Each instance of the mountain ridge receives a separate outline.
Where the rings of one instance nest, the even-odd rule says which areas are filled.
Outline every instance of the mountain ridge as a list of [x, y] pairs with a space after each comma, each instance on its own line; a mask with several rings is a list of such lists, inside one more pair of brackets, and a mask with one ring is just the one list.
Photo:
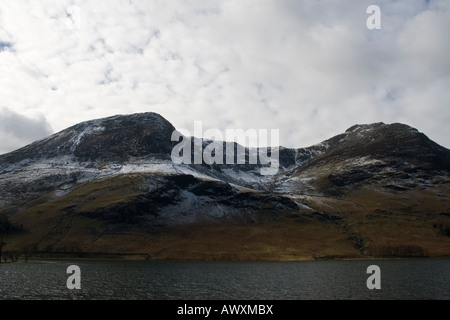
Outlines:
[[12, 252], [30, 251], [42, 254], [93, 254], [139, 254], [151, 259], [225, 259], [252, 260], [307, 259], [325, 257], [369, 257], [375, 255], [385, 256], [397, 252], [413, 255], [450, 256], [450, 241], [448, 236], [450, 211], [450, 150], [438, 145], [416, 129], [400, 123], [389, 124], [379, 123], [354, 125], [341, 134], [306, 148], [279, 148], [279, 172], [272, 176], [260, 176], [261, 164], [173, 164], [169, 153], [178, 142], [170, 140], [175, 127], [155, 112], [129, 115], [119, 115], [80, 123], [15, 151], [0, 156], [0, 213], [21, 230], [12, 233], [6, 247]]

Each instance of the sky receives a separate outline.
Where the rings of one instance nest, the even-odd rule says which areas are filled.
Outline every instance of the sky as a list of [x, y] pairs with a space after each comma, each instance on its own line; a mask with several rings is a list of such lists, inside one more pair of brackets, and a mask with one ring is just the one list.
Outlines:
[[[116, 115], [151, 111], [158, 113], [180, 129], [193, 130], [194, 121], [202, 121], [204, 129], [279, 129], [280, 145], [288, 147], [307, 147], [343, 132], [354, 124], [402, 122], [416, 128], [441, 145], [450, 149], [450, 0], [345, 1], [325, 0], [172, 0], [168, 1], [148, 0], [85, 0], [0, 0], [0, 154], [11, 151], [83, 121]], [[368, 5], [379, 5], [381, 29], [368, 29], [366, 22], [372, 14], [366, 12]]]

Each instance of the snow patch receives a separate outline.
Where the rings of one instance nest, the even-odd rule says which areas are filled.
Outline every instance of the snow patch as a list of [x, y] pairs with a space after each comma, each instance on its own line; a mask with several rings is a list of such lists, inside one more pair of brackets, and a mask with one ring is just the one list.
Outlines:
[[74, 152], [79, 145], [82, 141], [85, 135], [90, 135], [104, 131], [105, 127], [101, 126], [101, 121], [99, 120], [94, 120], [72, 139], [72, 145], [70, 148], [71, 152]]
[[363, 157], [356, 158], [350, 159], [347, 163], [346, 161], [346, 166], [362, 166], [377, 165], [384, 164], [384, 162], [380, 160], [371, 158], [370, 156], [365, 156]]

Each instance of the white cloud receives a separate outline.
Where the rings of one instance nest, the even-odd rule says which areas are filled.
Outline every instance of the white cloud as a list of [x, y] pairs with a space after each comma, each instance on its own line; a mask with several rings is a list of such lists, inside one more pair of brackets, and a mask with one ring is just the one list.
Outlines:
[[[280, 144], [299, 147], [311, 145], [343, 131], [355, 123], [386, 122], [405, 122], [416, 127], [444, 146], [450, 147], [448, 123], [450, 116], [449, 105], [450, 70], [448, 30], [450, 26], [450, 5], [448, 1], [378, 1], [382, 14], [382, 30], [366, 29], [366, 8], [372, 1], [316, 1], [274, 0], [256, 1], [110, 1], [70, 1], [0, 0], [0, 43], [8, 44], [0, 48], [0, 93], [2, 105], [23, 115], [28, 115], [31, 109], [40, 110], [54, 130], [58, 131], [81, 121], [118, 114], [148, 111], [158, 112], [177, 127], [192, 130], [193, 120], [203, 120], [204, 126], [220, 128], [280, 128]], [[20, 140], [14, 146], [19, 148], [24, 141]]]

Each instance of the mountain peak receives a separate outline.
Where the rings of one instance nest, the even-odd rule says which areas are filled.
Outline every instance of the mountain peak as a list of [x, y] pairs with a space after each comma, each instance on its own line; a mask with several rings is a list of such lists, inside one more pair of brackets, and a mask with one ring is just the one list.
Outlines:
[[169, 153], [172, 147], [170, 138], [172, 133], [175, 129], [171, 123], [157, 113], [147, 112], [128, 115], [118, 115], [102, 119], [85, 122], [72, 128], [77, 133], [72, 141], [71, 150], [76, 157], [85, 160], [92, 158], [104, 158], [108, 159], [115, 158], [123, 158], [139, 156], [143, 156], [152, 153]]
[[2, 162], [13, 163], [26, 159], [49, 158], [68, 155], [73, 156], [83, 161], [98, 159], [116, 160], [131, 157], [143, 156], [153, 153], [160, 153], [169, 154], [173, 145], [170, 138], [172, 133], [175, 129], [172, 124], [160, 115], [152, 112], [147, 112], [128, 115], [119, 115], [82, 122], [22, 148], [2, 156]]
[[365, 124], [356, 124], [346, 130], [345, 133], [355, 132], [359, 132], [368, 130], [372, 130], [380, 127], [386, 125], [382, 122], [377, 122], [379, 123]]
[[345, 131], [345, 133], [358, 133], [371, 132], [371, 131], [380, 129], [384, 130], [388, 130], [392, 132], [397, 131], [408, 131], [418, 133], [417, 129], [410, 126], [402, 123], [398, 123], [386, 124], [383, 122], [376, 122], [378, 123], [364, 124], [356, 124], [352, 126]]
[[324, 164], [337, 167], [343, 163], [352, 163], [361, 159], [376, 159], [392, 166], [398, 169], [405, 164], [419, 168], [426, 168], [432, 170], [450, 170], [450, 150], [447, 149], [430, 140], [427, 136], [416, 129], [405, 124], [399, 123], [387, 124], [380, 122], [371, 124], [358, 124], [349, 128], [343, 133], [322, 142], [319, 146], [326, 146], [321, 150], [315, 152], [316, 145], [307, 149], [302, 154], [310, 154], [314, 156], [306, 157], [306, 161], [302, 161], [302, 166], [298, 167], [299, 172], [320, 166]]

